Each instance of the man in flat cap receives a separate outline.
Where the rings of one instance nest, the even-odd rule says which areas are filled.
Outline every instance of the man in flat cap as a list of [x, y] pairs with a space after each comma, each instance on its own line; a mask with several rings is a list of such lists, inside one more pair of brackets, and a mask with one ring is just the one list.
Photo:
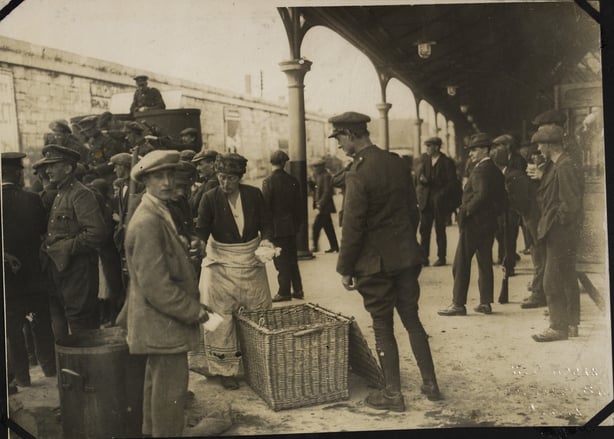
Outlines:
[[466, 315], [466, 306], [473, 255], [476, 255], [478, 264], [478, 284], [480, 299], [480, 304], [473, 309], [477, 313], [492, 314], [493, 291], [494, 285], [492, 261], [492, 250], [495, 232], [497, 228], [497, 219], [506, 207], [506, 196], [503, 175], [489, 157], [489, 152], [492, 145], [492, 138], [485, 133], [475, 133], [469, 140], [469, 158], [475, 163], [463, 191], [462, 202], [458, 212], [459, 236], [453, 267], [453, 301], [447, 308], [437, 311], [439, 315], [448, 316]]
[[302, 281], [298, 265], [296, 237], [300, 227], [303, 209], [300, 186], [298, 180], [286, 172], [284, 168], [289, 159], [288, 155], [282, 150], [275, 150], [270, 157], [270, 162], [273, 170], [271, 175], [263, 179], [262, 190], [266, 205], [271, 213], [273, 224], [273, 244], [281, 249], [280, 255], [273, 260], [278, 273], [278, 280], [279, 288], [278, 293], [272, 298], [273, 302], [288, 301], [293, 297], [297, 299], [303, 299], [304, 295]]
[[36, 355], [45, 375], [49, 377], [56, 374], [54, 339], [52, 331], [46, 282], [38, 257], [42, 238], [46, 230], [46, 213], [41, 200], [38, 195], [23, 190], [23, 169], [22, 160], [26, 155], [18, 152], [2, 152], [1, 157], [2, 183], [2, 211], [4, 283], [4, 292], [6, 308], [6, 334], [9, 372], [14, 376], [18, 386], [30, 386], [29, 360], [22, 328], [26, 322], [26, 316], [30, 315], [36, 348]]
[[241, 354], [233, 315], [241, 306], [247, 311], [265, 310], [271, 308], [271, 298], [265, 264], [255, 256], [260, 246], [272, 249], [272, 221], [260, 189], [239, 182], [246, 171], [247, 159], [236, 153], [218, 154], [215, 164], [219, 186], [205, 193], [200, 203], [196, 229], [205, 246], [201, 275], [201, 301], [223, 316], [223, 321], [215, 331], [205, 333], [205, 352], [210, 374], [221, 376], [221, 385], [228, 390], [238, 389], [237, 376], [240, 368]]
[[319, 252], [319, 240], [321, 231], [323, 228], [329, 242], [329, 249], [324, 253], [334, 253], [339, 251], [339, 247], [331, 216], [332, 213], [336, 213], [336, 208], [333, 198], [334, 190], [332, 184], [332, 176], [326, 168], [326, 162], [323, 160], [318, 160], [311, 165], [313, 174], [314, 189], [313, 194], [313, 207], [317, 212], [312, 227], [312, 241], [313, 243], [312, 252]]
[[348, 290], [357, 289], [363, 299], [365, 307], [372, 317], [376, 348], [385, 379], [385, 388], [373, 392], [366, 399], [366, 404], [377, 409], [402, 412], [406, 409], [401, 391], [399, 353], [393, 329], [393, 314], [396, 309], [409, 336], [410, 343], [423, 381], [421, 391], [430, 400], [441, 399], [428, 340], [418, 314], [418, 301], [420, 293], [418, 277], [425, 259], [423, 251], [416, 239], [419, 216], [414, 186], [405, 160], [396, 155], [380, 149], [371, 142], [366, 124], [371, 118], [351, 111], [329, 119], [333, 126], [332, 136], [348, 156], [353, 157], [352, 165], [344, 176], [346, 186], [341, 246], [336, 270], [342, 277], [342, 284]]
[[180, 151], [187, 150], [191, 150], [196, 152], [201, 150], [202, 146], [198, 142], [198, 130], [192, 127], [184, 128], [180, 133], [180, 137], [181, 143], [178, 148]]
[[576, 270], [576, 255], [580, 225], [582, 198], [581, 185], [573, 161], [563, 146], [564, 133], [562, 128], [552, 125], [540, 127], [531, 140], [538, 144], [538, 148], [547, 161], [543, 168], [531, 172], [530, 177], [540, 180], [537, 195], [541, 213], [537, 230], [537, 240], [544, 242], [545, 256], [543, 286], [549, 310], [550, 325], [543, 333], [533, 335], [534, 341], [543, 342], [564, 340], [571, 336], [577, 336], [580, 313], [580, 300]]
[[141, 112], [158, 109], [165, 109], [166, 106], [161, 94], [157, 88], [148, 87], [148, 77], [145, 75], [138, 75], [133, 78], [136, 83], [137, 89], [134, 94], [132, 103], [130, 107], [130, 113], [134, 116], [137, 112]]
[[454, 161], [440, 151], [442, 142], [439, 137], [433, 137], [425, 140], [426, 152], [422, 157], [420, 166], [417, 171], [417, 198], [420, 210], [420, 242], [428, 262], [432, 228], [434, 222], [437, 245], [437, 259], [432, 266], [442, 266], [446, 264], [447, 245], [446, 232], [446, 223], [450, 213], [458, 207], [457, 202], [453, 201], [455, 189], [461, 185], [456, 175], [456, 167]]
[[198, 175], [196, 184], [198, 185], [196, 189], [191, 196], [190, 201], [193, 217], [197, 218], [200, 204], [203, 194], [209, 190], [214, 188], [219, 185], [214, 165], [218, 154], [218, 152], [214, 150], [202, 150], [195, 155], [191, 161], [197, 168]]
[[125, 245], [127, 262], [130, 278], [126, 303], [118, 318], [118, 324], [127, 327], [127, 341], [130, 353], [147, 356], [145, 374], [142, 434], [154, 437], [177, 437], [182, 435], [184, 430], [184, 408], [188, 385], [188, 368], [187, 351], [196, 349], [199, 338], [198, 324], [208, 319], [206, 309], [200, 304], [197, 279], [185, 243], [181, 240], [167, 206], [174, 194], [175, 171], [179, 165], [179, 152], [156, 150], [143, 157], [131, 170], [131, 177], [145, 185], [145, 192], [127, 227]]
[[58, 145], [47, 145], [43, 150], [46, 172], [51, 182], [56, 184], [58, 192], [51, 209], [47, 229], [47, 234], [42, 247], [44, 257], [43, 265], [50, 273], [56, 287], [57, 295], [51, 306], [58, 304], [62, 307], [71, 333], [98, 328], [98, 249], [106, 237], [106, 228], [99, 205], [93, 192], [76, 180], [74, 174], [79, 156], [75, 151]]

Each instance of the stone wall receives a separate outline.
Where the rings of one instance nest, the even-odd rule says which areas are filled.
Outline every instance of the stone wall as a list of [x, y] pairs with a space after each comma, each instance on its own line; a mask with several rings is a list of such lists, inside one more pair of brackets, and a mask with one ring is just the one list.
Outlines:
[[[239, 115], [239, 128], [237, 136], [236, 150], [250, 159], [250, 172], [253, 177], [260, 176], [267, 165], [268, 152], [288, 145], [288, 111], [286, 106], [180, 79], [174, 78], [113, 63], [81, 56], [0, 36], [0, 70], [10, 73], [13, 78], [19, 145], [13, 150], [20, 150], [30, 155], [33, 161], [39, 158], [44, 133], [48, 131], [48, 122], [59, 118], [69, 120], [73, 117], [91, 114], [99, 114], [109, 109], [112, 95], [131, 93], [136, 89], [132, 78], [137, 74], [146, 74], [150, 77], [149, 84], [161, 91], [181, 91], [181, 106], [185, 108], [197, 108], [201, 110], [201, 130], [209, 148], [224, 151], [229, 145], [224, 135], [225, 123], [225, 112], [231, 111]], [[307, 160], [323, 156], [329, 149], [326, 134], [329, 128], [324, 115], [308, 113], [306, 117], [307, 149]]]

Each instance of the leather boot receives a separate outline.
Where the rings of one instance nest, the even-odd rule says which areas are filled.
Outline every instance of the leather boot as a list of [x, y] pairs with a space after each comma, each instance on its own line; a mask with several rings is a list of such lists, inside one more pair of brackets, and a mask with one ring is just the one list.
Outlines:
[[398, 350], [395, 346], [385, 350], [378, 348], [376, 349], [378, 354], [379, 360], [384, 377], [385, 387], [386, 390], [393, 394], [400, 393], [400, 371]]
[[421, 387], [421, 392], [431, 401], [441, 400], [442, 398], [437, 382], [432, 358], [430, 348], [426, 334], [424, 332], [420, 333], [409, 333], [411, 347], [422, 377], [423, 383]]

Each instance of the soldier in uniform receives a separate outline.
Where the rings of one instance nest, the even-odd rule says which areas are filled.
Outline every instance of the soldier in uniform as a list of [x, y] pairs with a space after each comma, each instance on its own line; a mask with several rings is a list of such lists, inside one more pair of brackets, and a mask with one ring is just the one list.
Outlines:
[[427, 258], [427, 266], [430, 248], [431, 232], [434, 222], [437, 245], [437, 259], [432, 266], [442, 266], [446, 264], [447, 241], [446, 236], [446, 222], [449, 215], [457, 206], [451, 207], [450, 198], [452, 194], [452, 187], [457, 180], [455, 164], [451, 159], [440, 151], [442, 140], [438, 137], [431, 137], [424, 142], [428, 152], [422, 156], [421, 164], [417, 173], [417, 185], [416, 192], [421, 215], [419, 229], [421, 240], [421, 245]]
[[46, 377], [55, 376], [56, 372], [54, 341], [51, 324], [47, 289], [39, 258], [39, 252], [41, 241], [46, 229], [46, 212], [38, 195], [23, 190], [23, 169], [22, 160], [26, 154], [15, 152], [6, 152], [1, 154], [2, 181], [2, 207], [4, 292], [6, 308], [6, 328], [8, 359], [8, 369], [14, 377], [18, 386], [30, 386], [29, 360], [22, 328], [28, 315], [32, 321], [32, 328], [35, 344], [36, 356]]
[[190, 203], [194, 219], [198, 216], [199, 208], [202, 197], [205, 192], [218, 186], [219, 184], [217, 179], [214, 165], [218, 154], [218, 152], [214, 150], [207, 150], [205, 151], [201, 151], [194, 156], [192, 163], [196, 166], [198, 173], [197, 182], [198, 186], [190, 198]]
[[51, 182], [56, 184], [58, 193], [53, 203], [49, 217], [47, 232], [42, 248], [44, 255], [43, 268], [49, 270], [57, 291], [57, 298], [62, 307], [71, 332], [74, 333], [85, 330], [98, 328], [97, 296], [98, 292], [98, 255], [97, 250], [106, 237], [106, 230], [104, 220], [94, 193], [75, 179], [74, 173], [79, 156], [75, 151], [58, 145], [48, 145], [43, 148], [44, 163]]
[[489, 157], [492, 140], [486, 133], [476, 133], [471, 137], [468, 146], [470, 159], [475, 162], [463, 192], [462, 203], [458, 211], [459, 237], [453, 267], [453, 302], [446, 308], [438, 311], [438, 315], [447, 316], [466, 315], [466, 304], [470, 278], [472, 257], [476, 254], [478, 265], [478, 285], [480, 296], [480, 304], [473, 310], [485, 314], [492, 314], [493, 290], [494, 288], [492, 250], [495, 232], [497, 228], [497, 219], [506, 207], [506, 196], [503, 175]]
[[133, 101], [130, 108], [130, 112], [133, 116], [138, 112], [142, 112], [157, 109], [165, 109], [166, 106], [162, 97], [158, 89], [152, 87], [148, 87], [148, 77], [145, 75], [139, 75], [132, 78], [136, 81], [137, 89], [134, 94]]
[[550, 325], [543, 333], [533, 335], [533, 339], [538, 342], [547, 342], [567, 339], [570, 336], [577, 336], [580, 319], [580, 299], [576, 269], [576, 255], [580, 225], [582, 202], [581, 184], [574, 161], [563, 146], [564, 132], [560, 126], [549, 125], [540, 127], [531, 140], [538, 144], [538, 148], [546, 159], [546, 165], [540, 170], [533, 171], [530, 176], [540, 181], [537, 194], [541, 214], [538, 225], [537, 238], [544, 244], [545, 256], [543, 286], [549, 310]]
[[385, 387], [370, 394], [364, 402], [375, 409], [405, 411], [404, 399], [401, 392], [399, 354], [393, 328], [393, 314], [396, 309], [409, 336], [411, 346], [423, 380], [421, 391], [431, 400], [441, 399], [427, 336], [418, 316], [418, 301], [420, 293], [418, 277], [425, 259], [423, 251], [416, 239], [419, 216], [414, 186], [405, 161], [396, 155], [380, 149], [371, 142], [366, 124], [371, 119], [363, 114], [349, 112], [328, 119], [335, 131], [328, 137], [334, 137], [346, 154], [353, 157], [353, 163], [345, 175], [346, 186], [341, 246], [336, 271], [342, 275], [342, 284], [348, 290], [357, 289], [363, 298], [365, 307], [372, 317], [376, 348], [385, 378]]
[[44, 144], [55, 144], [67, 147], [76, 151], [81, 155], [81, 162], [84, 164], [88, 156], [88, 149], [77, 137], [73, 135], [72, 131], [67, 121], [62, 119], [52, 121], [49, 125], [50, 133], [45, 133], [44, 138]]
[[181, 144], [178, 149], [181, 151], [188, 149], [197, 152], [201, 150], [201, 145], [197, 144], [198, 136], [198, 130], [192, 127], [188, 127], [181, 131], [180, 134]]
[[[262, 184], [262, 190], [266, 205], [271, 213], [273, 224], [273, 236], [272, 241], [274, 245], [281, 248], [281, 254], [273, 260], [278, 273], [279, 290], [272, 300], [273, 302], [288, 301], [292, 298], [303, 299], [304, 295], [301, 277], [297, 260], [297, 248], [296, 237], [301, 221], [302, 206], [300, 188], [298, 180], [284, 171], [284, 167], [289, 158], [287, 154], [280, 149], [271, 154], [270, 161], [274, 170], [271, 175], [265, 178]], [[291, 285], [293, 291], [291, 295]]]

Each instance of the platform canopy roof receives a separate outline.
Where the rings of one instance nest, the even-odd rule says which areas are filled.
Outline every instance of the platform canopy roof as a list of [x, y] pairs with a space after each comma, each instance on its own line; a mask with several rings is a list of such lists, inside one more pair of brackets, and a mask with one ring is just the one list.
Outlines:
[[[537, 113], [554, 107], [554, 85], [566, 82], [600, 81], [600, 28], [595, 19], [573, 2], [553, 2], [411, 5], [314, 7], [299, 8], [307, 26], [324, 25], [339, 34], [368, 56], [380, 70], [409, 86], [417, 99], [424, 99], [448, 119], [454, 121], [458, 129], [472, 130], [466, 116], [470, 114], [480, 130], [495, 134], [507, 131], [520, 132], [523, 121], [531, 121]], [[421, 41], [434, 42], [430, 57], [424, 59], [419, 56], [416, 44]], [[447, 91], [447, 85], [456, 86], [456, 95], [450, 96]], [[467, 114], [461, 113], [461, 105], [470, 107]]]

